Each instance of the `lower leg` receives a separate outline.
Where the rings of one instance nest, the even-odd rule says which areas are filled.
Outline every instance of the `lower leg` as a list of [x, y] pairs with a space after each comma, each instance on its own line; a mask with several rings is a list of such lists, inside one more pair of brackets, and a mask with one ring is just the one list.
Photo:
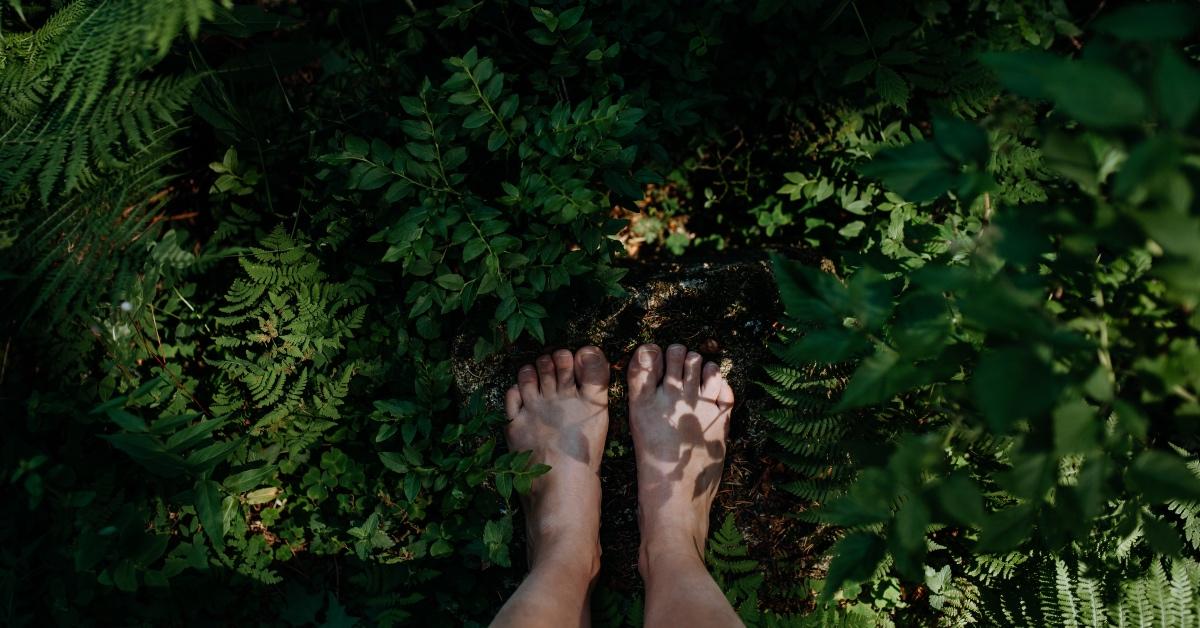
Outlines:
[[535, 366], [527, 365], [518, 372], [518, 384], [508, 391], [505, 402], [509, 423], [506, 435], [511, 451], [532, 451], [531, 462], [551, 465], [550, 471], [533, 481], [530, 494], [522, 498], [529, 546], [530, 573], [494, 619], [493, 626], [549, 627], [586, 626], [590, 625], [589, 593], [599, 569], [599, 537], [601, 489], [598, 473], [607, 427], [607, 394], [609, 366], [599, 349], [587, 346], [573, 355], [567, 350], [539, 357]]
[[531, 560], [531, 570], [518, 589], [509, 599], [493, 621], [493, 626], [519, 626], [556, 628], [566, 626], [590, 626], [590, 611], [589, 602], [590, 590], [599, 568], [599, 557], [594, 545], [590, 548], [567, 542], [557, 547], [546, 548]]
[[658, 626], [686, 626], [690, 628], [738, 626], [741, 622], [724, 595], [710, 575], [694, 546], [689, 541], [688, 545], [644, 547], [643, 558], [640, 563], [646, 590], [645, 625], [652, 628]]

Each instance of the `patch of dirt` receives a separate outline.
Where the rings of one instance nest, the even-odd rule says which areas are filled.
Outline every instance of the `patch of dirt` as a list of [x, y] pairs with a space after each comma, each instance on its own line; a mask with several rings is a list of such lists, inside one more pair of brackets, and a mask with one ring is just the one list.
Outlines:
[[[759, 258], [737, 261], [654, 264], [634, 267], [623, 282], [628, 294], [581, 310], [566, 327], [561, 346], [537, 347], [519, 344], [511, 352], [479, 362], [470, 357], [473, 338], [458, 338], [453, 372], [460, 391], [467, 395], [481, 389], [487, 403], [497, 409], [518, 368], [548, 350], [594, 344], [602, 348], [613, 364], [608, 441], [601, 474], [603, 489], [601, 538], [603, 563], [599, 584], [610, 590], [627, 594], [643, 587], [637, 572], [638, 545], [636, 469], [627, 417], [625, 372], [631, 352], [640, 344], [652, 342], [664, 347], [677, 341], [718, 363], [736, 395], [724, 474], [711, 516], [711, 530], [719, 527], [727, 512], [733, 512], [750, 548], [751, 557], [767, 568], [766, 606], [781, 611], [793, 610], [794, 600], [772, 600], [769, 591], [793, 587], [799, 579], [824, 570], [818, 561], [829, 540], [815, 525], [794, 518], [807, 506], [778, 486], [788, 472], [772, 455], [774, 448], [767, 435], [770, 426], [760, 415], [770, 405], [764, 391], [755, 383], [763, 378], [762, 365], [773, 359], [766, 345], [776, 329], [781, 306], [767, 261]], [[513, 556], [523, 555], [523, 547], [514, 545]]]

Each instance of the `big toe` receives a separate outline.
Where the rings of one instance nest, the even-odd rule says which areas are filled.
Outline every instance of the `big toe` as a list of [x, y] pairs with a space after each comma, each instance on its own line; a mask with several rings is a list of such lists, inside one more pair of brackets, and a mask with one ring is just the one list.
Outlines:
[[575, 378], [582, 396], [595, 401], [607, 401], [607, 392], [610, 375], [610, 366], [601, 349], [594, 346], [586, 346], [575, 352]]
[[662, 377], [663, 370], [662, 351], [656, 344], [639, 345], [630, 361], [628, 373], [629, 396], [632, 401], [652, 396]]

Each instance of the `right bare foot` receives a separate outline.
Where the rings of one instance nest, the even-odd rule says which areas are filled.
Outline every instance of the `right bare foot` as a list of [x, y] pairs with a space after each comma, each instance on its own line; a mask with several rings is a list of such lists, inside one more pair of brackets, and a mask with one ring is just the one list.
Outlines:
[[645, 576], [650, 557], [656, 554], [685, 553], [702, 558], [709, 525], [709, 513], [722, 472], [730, 413], [734, 400], [733, 392], [721, 375], [715, 362], [704, 364], [701, 355], [677, 344], [667, 348], [664, 365], [663, 352], [655, 345], [641, 345], [629, 365], [629, 417], [638, 471], [639, 524], [642, 539], [639, 555], [639, 568]]

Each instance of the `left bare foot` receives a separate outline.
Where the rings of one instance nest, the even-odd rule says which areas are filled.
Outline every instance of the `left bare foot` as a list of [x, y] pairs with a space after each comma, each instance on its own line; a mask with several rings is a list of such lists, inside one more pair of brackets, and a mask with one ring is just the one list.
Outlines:
[[518, 383], [507, 391], [505, 405], [510, 422], [506, 433], [510, 451], [533, 450], [532, 462], [550, 465], [551, 471], [533, 481], [530, 496], [523, 498], [530, 549], [531, 568], [544, 561], [566, 563], [595, 575], [599, 568], [599, 533], [601, 488], [598, 472], [608, 427], [608, 398], [609, 364], [599, 348], [587, 345], [573, 354], [565, 349], [540, 356], [535, 365], [525, 365], [518, 371]]

